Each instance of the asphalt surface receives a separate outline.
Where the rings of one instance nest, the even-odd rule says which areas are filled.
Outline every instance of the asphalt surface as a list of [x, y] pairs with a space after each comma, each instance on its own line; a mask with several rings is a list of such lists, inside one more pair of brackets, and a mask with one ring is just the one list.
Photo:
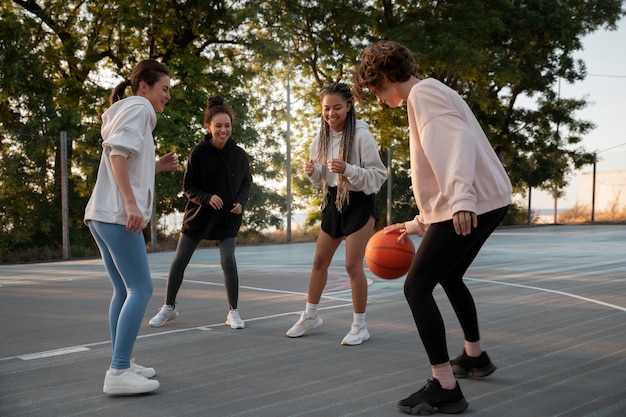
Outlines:
[[[402, 292], [404, 278], [389, 281], [370, 276], [367, 322], [372, 339], [357, 347], [339, 345], [351, 325], [352, 309], [343, 245], [337, 250], [320, 310], [325, 325], [298, 339], [289, 339], [284, 333], [297, 319], [304, 306], [314, 243], [238, 246], [237, 253], [241, 284], [239, 308], [247, 328], [235, 331], [224, 325], [227, 307], [217, 248], [198, 249], [193, 257], [178, 298], [179, 318], [156, 330], [147, 323], [162, 304], [167, 273], [173, 252], [149, 254], [155, 289], [133, 354], [139, 364], [155, 367], [161, 387], [152, 394], [111, 398], [101, 391], [110, 356], [107, 311], [112, 289], [100, 259], [21, 265], [0, 265], [0, 416], [151, 416], [280, 417], [401, 416], [395, 402], [420, 388], [430, 376], [430, 367]], [[469, 406], [464, 415], [503, 417], [516, 416], [563, 416], [626, 417], [626, 225], [593, 225], [502, 228], [494, 232], [465, 277], [478, 306], [483, 346], [499, 369], [488, 378], [459, 380]], [[434, 291], [446, 323], [451, 358], [462, 352], [462, 332], [440, 287]]]

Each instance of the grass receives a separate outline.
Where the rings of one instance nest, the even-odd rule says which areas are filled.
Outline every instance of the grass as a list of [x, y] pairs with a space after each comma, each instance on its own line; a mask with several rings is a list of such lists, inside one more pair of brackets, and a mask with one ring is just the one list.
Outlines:
[[[559, 224], [576, 224], [591, 223], [591, 207], [589, 206], [577, 205], [572, 208], [558, 215], [557, 217]], [[626, 222], [626, 207], [619, 208], [616, 203], [607, 209], [601, 211], [595, 210], [594, 215], [594, 222], [602, 222], [619, 223]]]

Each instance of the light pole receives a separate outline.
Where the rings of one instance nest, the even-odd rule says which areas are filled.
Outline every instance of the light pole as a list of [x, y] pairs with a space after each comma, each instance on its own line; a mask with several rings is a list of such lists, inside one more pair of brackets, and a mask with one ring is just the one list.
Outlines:
[[290, 128], [290, 70], [291, 66], [290, 55], [290, 43], [288, 39], [288, 55], [287, 78], [287, 95], [286, 136], [286, 207], [286, 223], [287, 221], [286, 230], [286, 242], [289, 243], [292, 241], [291, 230], [292, 205], [291, 184], [292, 179], [291, 176], [291, 151]]

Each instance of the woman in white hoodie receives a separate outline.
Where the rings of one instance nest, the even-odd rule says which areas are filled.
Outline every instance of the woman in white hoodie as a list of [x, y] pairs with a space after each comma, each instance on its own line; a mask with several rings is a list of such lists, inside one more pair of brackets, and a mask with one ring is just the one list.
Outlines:
[[366, 244], [371, 235], [378, 216], [375, 200], [375, 195], [387, 178], [386, 168], [381, 161], [377, 144], [364, 121], [356, 119], [351, 90], [345, 83], [333, 83], [323, 88], [321, 95], [322, 112], [320, 132], [312, 142], [310, 160], [304, 162], [303, 169], [313, 185], [323, 190], [322, 217], [321, 229], [318, 236], [312, 270], [310, 276], [306, 307], [299, 319], [286, 333], [288, 337], [300, 337], [306, 332], [322, 325], [323, 321], [318, 315], [318, 307], [328, 276], [328, 268], [336, 250], [345, 237], [346, 245], [346, 266], [352, 290], [353, 320], [350, 331], [342, 340], [342, 345], [359, 345], [370, 338], [365, 321], [365, 313], [367, 298], [367, 282], [363, 265]]
[[[413, 220], [388, 226], [385, 231], [400, 230], [399, 241], [409, 234], [417, 234], [423, 238], [406, 277], [404, 291], [420, 336], [430, 361], [433, 378], [421, 389], [398, 403], [399, 409], [410, 414], [429, 414], [436, 410], [445, 413], [461, 413], [468, 405], [454, 377], [487, 376], [496, 369], [481, 346], [476, 308], [472, 295], [463, 281], [463, 276], [485, 242], [502, 220], [511, 201], [512, 187], [506, 172], [474, 115], [465, 101], [452, 89], [432, 78], [421, 79], [417, 78], [417, 66], [411, 50], [395, 42], [383, 41], [367, 47], [362, 55], [361, 63], [354, 74], [355, 96], [364, 101], [363, 89], [368, 89], [382, 103], [395, 108], [404, 100], [407, 104], [412, 187], [419, 213]], [[463, 354], [449, 361], [444, 324], [433, 295], [436, 284], [442, 286], [460, 322], [465, 337]]]
[[[153, 391], [159, 387], [159, 382], [151, 379], [156, 373], [154, 369], [141, 366], [131, 360], [133, 347], [148, 303], [153, 291], [145, 243], [142, 231], [151, 218], [155, 172], [177, 170], [179, 166], [177, 154], [170, 152], [155, 162], [155, 150], [152, 132], [156, 124], [156, 112], [162, 112], [170, 97], [170, 75], [167, 66], [155, 60], [143, 60], [133, 68], [130, 79], [119, 84], [113, 91], [109, 99], [111, 106], [102, 114], [103, 151], [95, 187], [86, 208], [84, 219], [98, 246], [114, 290], [109, 311], [109, 319], [112, 348], [112, 360], [105, 376], [103, 391], [108, 394], [135, 394]], [[133, 96], [124, 99], [124, 91], [130, 85]]]

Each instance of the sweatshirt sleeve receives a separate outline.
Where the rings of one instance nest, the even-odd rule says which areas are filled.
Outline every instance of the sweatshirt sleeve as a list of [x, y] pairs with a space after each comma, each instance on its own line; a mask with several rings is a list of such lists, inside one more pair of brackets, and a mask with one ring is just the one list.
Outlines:
[[241, 185], [235, 198], [235, 202], [245, 206], [249, 198], [252, 181], [252, 176], [250, 170], [249, 164], [249, 160], [248, 156], [243, 149], [239, 148], [243, 174]]
[[118, 155], [130, 158], [139, 153], [143, 147], [143, 143], [145, 139], [143, 134], [146, 126], [150, 120], [150, 113], [141, 105], [133, 105], [123, 110], [116, 114], [107, 127], [107, 131], [102, 133], [105, 138], [102, 146], [109, 155]]
[[194, 203], [201, 206], [208, 206], [212, 195], [202, 190], [201, 165], [202, 161], [198, 160], [198, 155], [199, 149], [197, 145], [192, 151], [188, 159], [187, 166], [184, 176], [183, 183], [183, 190], [188, 199]]
[[[437, 199], [447, 202], [451, 214], [461, 211], [467, 211], [476, 212], [477, 197], [474, 187], [478, 138], [462, 116], [452, 100], [446, 93], [435, 84], [423, 82], [418, 85], [419, 89], [413, 89], [410, 99], [415, 107], [418, 119], [419, 140], [432, 177], [427, 179], [428, 184], [421, 184], [433, 193], [429, 198], [434, 198], [437, 188], [440, 195]], [[421, 170], [426, 175], [427, 169]]]
[[459, 211], [467, 211], [476, 212], [476, 194], [473, 186], [475, 173], [476, 147], [477, 139], [471, 137], [471, 133], [460, 116], [452, 111], [435, 117], [423, 127], [421, 135], [423, 148], [444, 198], [449, 202], [450, 212], [453, 214]]
[[343, 174], [347, 179], [352, 189], [361, 191], [368, 195], [378, 192], [387, 178], [387, 170], [382, 161], [379, 154], [378, 146], [373, 136], [367, 128], [358, 128], [352, 156], [350, 159], [352, 163], [346, 164], [346, 168]]
[[[314, 164], [314, 170], [311, 176], [307, 176], [312, 185], [317, 188], [322, 188], [322, 174], [323, 176], [322, 168], [317, 161]], [[309, 159], [315, 161], [316, 159], [316, 149], [318, 145], [319, 139], [319, 135], [318, 133], [311, 143]]]

